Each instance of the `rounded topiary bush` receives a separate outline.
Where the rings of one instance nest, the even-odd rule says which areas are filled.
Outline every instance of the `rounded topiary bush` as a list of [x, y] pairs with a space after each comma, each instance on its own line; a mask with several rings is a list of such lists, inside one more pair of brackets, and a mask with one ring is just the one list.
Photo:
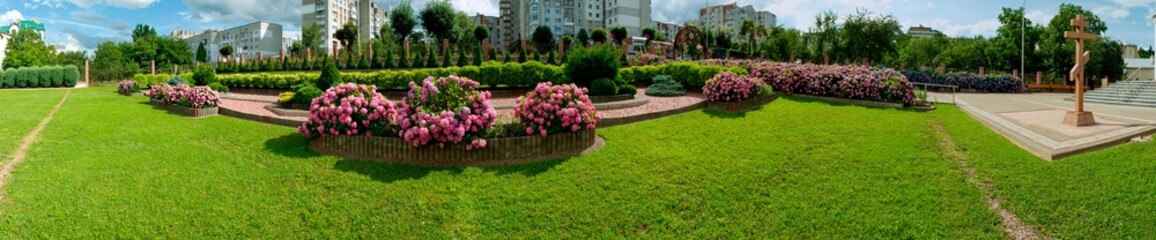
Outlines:
[[315, 86], [309, 85], [304, 85], [298, 87], [294, 92], [293, 103], [298, 104], [310, 104], [314, 99], [323, 95], [324, 91], [319, 88]]
[[0, 70], [0, 88], [6, 88], [11, 87], [11, 84], [8, 79], [6, 75], [4, 70], [1, 67]]
[[618, 74], [621, 63], [618, 58], [619, 53], [608, 45], [598, 47], [584, 48], [576, 49], [570, 53], [564, 71], [571, 81], [581, 87], [591, 87], [595, 80], [604, 78], [609, 79], [616, 79]]
[[[198, 67], [194, 72], [192, 78], [195, 85], [201, 86], [208, 85], [212, 83], [216, 83], [216, 76], [215, 72], [213, 68], [208, 66]], [[217, 89], [216, 87], [212, 89]]]
[[686, 94], [686, 90], [683, 86], [668, 75], [660, 75], [653, 78], [653, 84], [646, 90], [646, 94], [652, 96], [681, 96]]
[[64, 74], [65, 68], [62, 66], [52, 66], [45, 69], [48, 75], [50, 82], [47, 87], [60, 87], [64, 86]]
[[228, 87], [218, 82], [212, 82], [206, 86], [213, 90], [222, 93], [227, 93], [230, 91]]
[[312, 101], [308, 120], [298, 127], [298, 131], [311, 138], [315, 138], [334, 135], [365, 136], [389, 136], [396, 133], [396, 125], [392, 123], [396, 113], [395, 104], [377, 92], [376, 86], [347, 83], [334, 86]]
[[31, 77], [28, 73], [27, 68], [19, 68], [15, 69], [10, 69], [6, 75], [10, 75], [12, 79], [14, 87], [21, 88], [29, 87], [28, 81]]
[[317, 80], [315, 84], [316, 88], [322, 90], [326, 90], [333, 86], [333, 85], [342, 83], [341, 75], [336, 66], [332, 61], [327, 61], [325, 68]]
[[407, 97], [398, 104], [398, 113], [395, 121], [402, 129], [397, 133], [414, 147], [420, 147], [435, 143], [440, 147], [450, 144], [468, 142], [467, 150], [477, 149], [486, 147], [486, 142], [482, 137], [487, 130], [493, 127], [493, 123], [497, 117], [497, 113], [491, 105], [489, 101], [491, 94], [487, 91], [477, 91], [478, 82], [462, 77], [450, 76], [435, 79], [431, 76], [424, 79], [421, 85], [411, 82]]
[[589, 94], [595, 96], [605, 96], [614, 95], [618, 93], [618, 84], [614, 80], [603, 78], [593, 81], [589, 89]]
[[551, 82], [539, 83], [534, 90], [523, 97], [519, 97], [514, 111], [525, 129], [527, 135], [539, 135], [543, 137], [560, 132], [576, 132], [586, 129], [595, 129], [599, 119], [593, 104], [587, 94], [585, 89], [572, 84], [553, 85]]
[[72, 87], [76, 85], [80, 78], [80, 73], [78, 67], [71, 65], [67, 65], [69, 66], [64, 66], [63, 73], [63, 85], [66, 87]]
[[746, 100], [754, 98], [764, 94], [765, 87], [765, 83], [754, 78], [746, 76], [741, 76], [731, 72], [721, 72], [714, 77], [707, 81], [703, 87], [703, 93], [707, 96], [710, 101], [723, 102], [733, 102]]
[[633, 95], [637, 94], [637, 87], [632, 84], [631, 84], [620, 78], [616, 80], [616, 84], [618, 89], [617, 94], [621, 95], [630, 94], [628, 95]]

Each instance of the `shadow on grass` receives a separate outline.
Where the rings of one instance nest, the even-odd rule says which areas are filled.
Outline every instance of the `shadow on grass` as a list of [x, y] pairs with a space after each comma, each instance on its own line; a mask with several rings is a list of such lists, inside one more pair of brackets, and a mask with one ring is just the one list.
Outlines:
[[276, 138], [270, 139], [265, 142], [265, 150], [281, 156], [292, 158], [309, 158], [319, 156], [319, 154], [308, 148], [309, 139], [303, 135], [295, 133], [291, 133]]
[[[456, 175], [462, 173], [464, 167], [429, 167], [401, 164], [375, 162], [355, 159], [344, 159], [334, 163], [334, 168], [342, 171], [353, 172], [364, 175], [381, 182], [390, 183], [401, 180], [417, 180], [433, 172], [443, 172]], [[564, 158], [534, 163], [514, 165], [482, 167], [483, 171], [494, 173], [497, 175], [518, 174], [528, 177], [532, 177], [550, 170], [556, 166], [570, 159], [571, 158]]]
[[734, 119], [745, 118], [748, 112], [757, 111], [762, 110], [766, 105], [762, 105], [746, 111], [740, 112], [733, 112], [735, 113], [727, 112], [717, 111], [710, 109], [703, 109], [704, 112], [713, 118]]

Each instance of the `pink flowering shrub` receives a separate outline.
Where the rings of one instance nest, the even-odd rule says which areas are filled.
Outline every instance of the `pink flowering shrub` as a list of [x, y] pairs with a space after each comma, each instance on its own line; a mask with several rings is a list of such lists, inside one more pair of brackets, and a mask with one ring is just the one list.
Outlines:
[[435, 143], [440, 147], [444, 148], [446, 144], [468, 142], [467, 150], [484, 148], [487, 142], [481, 137], [488, 129], [492, 128], [497, 114], [489, 101], [491, 94], [487, 91], [476, 91], [479, 83], [468, 78], [453, 76], [439, 78], [429, 77], [423, 80], [421, 85], [411, 82], [407, 97], [400, 102], [394, 119], [400, 128], [399, 135], [414, 147], [420, 147]]
[[586, 93], [586, 89], [580, 88], [573, 84], [554, 85], [547, 82], [538, 84], [535, 90], [522, 97], [518, 98], [514, 112], [525, 128], [527, 135], [538, 135], [545, 137], [549, 134], [561, 132], [576, 132], [586, 129], [594, 129], [599, 119], [593, 104]]
[[118, 92], [121, 93], [127, 94], [139, 92], [141, 91], [139, 86], [135, 81], [129, 80], [125, 80], [118, 83]]
[[152, 99], [161, 101], [167, 104], [175, 104], [186, 107], [193, 108], [206, 108], [217, 107], [220, 101], [218, 93], [206, 87], [190, 87], [186, 85], [180, 84], [174, 87], [167, 84], [155, 84], [148, 90], [143, 91], [144, 94]]
[[723, 102], [731, 102], [747, 100], [754, 98], [764, 93], [765, 89], [765, 83], [749, 76], [743, 76], [730, 72], [721, 72], [714, 77], [707, 81], [703, 87], [703, 94], [707, 96], [710, 101]]
[[326, 91], [319, 97], [313, 99], [310, 108], [310, 117], [297, 130], [310, 138], [338, 135], [363, 136], [387, 136], [396, 134], [397, 128], [393, 121], [397, 113], [394, 103], [388, 100], [384, 96], [377, 92], [376, 86], [345, 83], [333, 87]]
[[819, 96], [826, 96], [853, 99], [861, 99], [900, 102], [908, 106], [914, 105], [914, 91], [912, 85], [904, 75], [892, 69], [874, 68], [855, 66], [833, 66], [825, 65], [761, 62], [750, 66], [750, 76], [771, 85], [777, 91], [790, 94], [803, 94]]
[[177, 104], [187, 107], [194, 108], [206, 108], [217, 107], [220, 101], [218, 93], [207, 87], [201, 86], [190, 88], [186, 86], [184, 91], [182, 92]]
[[636, 57], [629, 60], [629, 65], [633, 66], [659, 65], [671, 62], [663, 56], [647, 53], [642, 53]]

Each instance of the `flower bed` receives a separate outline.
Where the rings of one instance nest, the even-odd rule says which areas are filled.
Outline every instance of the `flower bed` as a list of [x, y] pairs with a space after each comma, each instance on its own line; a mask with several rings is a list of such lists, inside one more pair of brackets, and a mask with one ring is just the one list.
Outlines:
[[918, 70], [905, 70], [901, 72], [912, 82], [945, 85], [953, 85], [963, 89], [968, 89], [979, 92], [998, 93], [1022, 93], [1026, 91], [1024, 83], [1021, 78], [1009, 74], [995, 75], [984, 75], [962, 72], [957, 72], [944, 74], [929, 68], [923, 68]]
[[703, 92], [709, 100], [706, 107], [712, 110], [727, 112], [741, 112], [753, 109], [774, 99], [765, 83], [758, 79], [748, 76], [743, 76], [730, 72], [722, 72], [706, 82], [703, 88]]
[[174, 87], [166, 84], [155, 84], [149, 90], [143, 91], [144, 95], [149, 96], [150, 102], [156, 105], [164, 107], [168, 111], [181, 115], [193, 117], [202, 117], [215, 115], [219, 112], [218, 108], [220, 100], [218, 93], [204, 86], [194, 87], [190, 87], [186, 85], [178, 85]]
[[120, 94], [128, 96], [139, 96], [143, 95], [140, 88], [139, 84], [134, 81], [129, 80], [125, 80], [118, 83], [118, 88], [117, 90]]
[[411, 143], [400, 138], [351, 136], [330, 136], [313, 140], [309, 146], [313, 150], [324, 154], [350, 158], [382, 162], [437, 167], [487, 166], [527, 163], [558, 159], [580, 154], [598, 147], [595, 129], [580, 132], [555, 134], [548, 137], [530, 136], [495, 138], [483, 139], [488, 143], [483, 149], [468, 149], [468, 145], [456, 144], [441, 148], [430, 147], [414, 148]]
[[764, 62], [752, 65], [750, 76], [760, 79], [773, 87], [778, 92], [789, 94], [803, 94], [807, 95], [890, 102], [899, 102], [906, 106], [913, 106], [915, 102], [913, 87], [906, 77], [895, 70], [854, 66], [831, 66], [823, 65]]
[[706, 109], [719, 112], [736, 113], [744, 112], [752, 110], [764, 105], [778, 98], [778, 94], [771, 93], [767, 94], [761, 95], [748, 99], [740, 101], [726, 102], [707, 101], [705, 107]]

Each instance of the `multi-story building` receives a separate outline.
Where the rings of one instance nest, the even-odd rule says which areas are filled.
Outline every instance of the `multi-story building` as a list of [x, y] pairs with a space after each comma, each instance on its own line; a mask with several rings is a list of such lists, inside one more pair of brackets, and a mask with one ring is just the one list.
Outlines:
[[179, 30], [175, 29], [171, 31], [170, 36], [174, 37], [175, 38], [185, 39], [196, 35], [201, 33], [193, 30]]
[[473, 17], [473, 21], [480, 26], [486, 27], [489, 31], [489, 35], [486, 40], [490, 45], [492, 47], [498, 47], [502, 46], [501, 44], [505, 43], [505, 36], [501, 28], [501, 22], [500, 17], [490, 16], [484, 16], [479, 13]]
[[212, 29], [184, 38], [190, 45], [192, 49], [196, 49], [200, 43], [204, 43], [209, 54], [209, 62], [218, 62], [222, 56], [219, 56], [219, 49], [225, 46], [232, 46], [234, 50], [232, 57], [235, 58], [255, 59], [260, 55], [266, 57], [278, 57], [285, 48], [282, 25], [268, 22], [255, 22], [223, 30], [218, 30]]
[[6, 57], [7, 43], [18, 31], [33, 31], [37, 33], [41, 36], [44, 36], [46, 28], [44, 24], [34, 19], [26, 20], [20, 20], [18, 19], [5, 27], [0, 27], [0, 66], [1, 68]]
[[321, 25], [322, 50], [328, 53], [335, 47], [340, 48], [340, 41], [333, 35], [347, 23], [352, 23], [358, 26], [359, 40], [367, 40], [375, 36], [382, 26], [388, 22], [385, 9], [370, 0], [301, 0], [303, 12], [302, 17], [302, 30], [313, 24]]
[[921, 25], [919, 26], [915, 26], [909, 27], [907, 34], [913, 37], [922, 38], [928, 38], [933, 37], [938, 34], [940, 34], [940, 32], [929, 27], [925, 27]]
[[655, 21], [655, 28], [656, 32], [664, 36], [672, 42], [678, 32], [682, 27], [682, 25], [675, 24], [671, 23], [659, 22]]
[[514, 0], [500, 0], [499, 28], [491, 29], [491, 31], [499, 31], [503, 37], [499, 45], [504, 48], [511, 45], [521, 37], [515, 34], [520, 30], [516, 28], [517, 20], [521, 17], [516, 17], [516, 13], [520, 13], [514, 4]]
[[358, 8], [359, 24], [359, 41], [365, 42], [376, 37], [382, 26], [388, 23], [388, 14], [383, 7], [371, 1], [361, 1]]
[[626, 28], [631, 36], [640, 36], [642, 28], [653, 25], [651, 17], [651, 0], [604, 0], [604, 18], [605, 16], [604, 24], [607, 28], [621, 26]]
[[751, 20], [769, 29], [777, 25], [777, 16], [769, 11], [761, 11], [756, 9], [750, 5], [739, 7], [736, 2], [731, 4], [716, 5], [700, 9], [700, 14], [699, 23], [705, 26], [726, 26], [736, 33], [741, 29], [741, 25], [744, 20]]

